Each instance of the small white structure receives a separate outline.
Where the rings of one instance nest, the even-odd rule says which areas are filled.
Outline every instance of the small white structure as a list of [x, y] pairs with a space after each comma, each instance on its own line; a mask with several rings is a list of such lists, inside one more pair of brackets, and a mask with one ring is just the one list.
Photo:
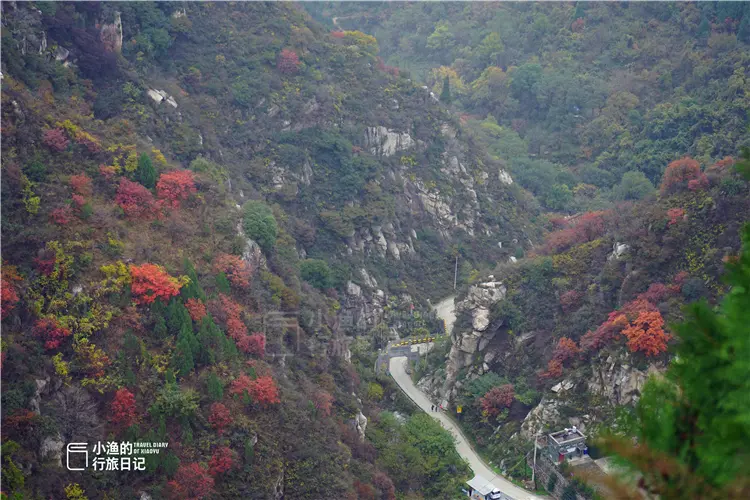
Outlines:
[[466, 483], [468, 487], [468, 496], [473, 500], [504, 500], [508, 498], [499, 491], [491, 482], [480, 475], [477, 475]]

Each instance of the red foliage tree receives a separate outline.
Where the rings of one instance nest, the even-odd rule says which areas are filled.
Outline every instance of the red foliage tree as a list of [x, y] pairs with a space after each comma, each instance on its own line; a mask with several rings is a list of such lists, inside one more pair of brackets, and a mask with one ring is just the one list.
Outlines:
[[235, 452], [226, 446], [222, 446], [215, 450], [209, 462], [209, 473], [214, 477], [220, 474], [222, 474], [232, 469], [234, 465], [236, 458]]
[[678, 223], [680, 221], [685, 218], [685, 209], [681, 208], [670, 208], [667, 212], [667, 217], [669, 217], [669, 221], [667, 223], [668, 227]]
[[239, 338], [236, 343], [238, 348], [244, 353], [256, 355], [260, 357], [263, 357], [265, 353], [266, 337], [264, 333], [256, 332], [250, 335], [244, 335]]
[[353, 484], [357, 495], [358, 500], [376, 500], [376, 491], [374, 486], [368, 483], [365, 483], [358, 480], [355, 480]]
[[392, 481], [389, 476], [385, 473], [381, 471], [376, 471], [373, 476], [373, 484], [380, 490], [381, 494], [381, 499], [386, 500], [396, 500], [395, 487]]
[[69, 144], [69, 142], [64, 132], [61, 128], [47, 130], [43, 133], [43, 137], [42, 141], [45, 146], [56, 152], [61, 152], [66, 150]]
[[277, 65], [277, 69], [281, 72], [287, 74], [292, 74], [297, 72], [301, 63], [297, 54], [293, 50], [287, 49], [283, 49], [280, 54], [278, 60]]
[[14, 266], [0, 266], [0, 318], [5, 319], [9, 313], [13, 310], [20, 299], [19, 298], [18, 291], [15, 282], [21, 281], [21, 277], [18, 274]]
[[90, 196], [92, 193], [92, 179], [88, 175], [84, 174], [79, 174], [77, 175], [72, 175], [69, 179], [69, 184], [75, 193], [82, 196]]
[[241, 375], [231, 383], [230, 393], [242, 397], [246, 392], [252, 400], [264, 406], [280, 402], [277, 385], [271, 376], [261, 376], [253, 380], [246, 375]]
[[67, 328], [61, 327], [54, 318], [41, 318], [36, 321], [33, 330], [34, 335], [40, 338], [44, 341], [45, 348], [50, 350], [59, 348], [63, 340], [67, 337], [71, 335], [71, 331]]
[[320, 416], [328, 417], [331, 415], [332, 407], [334, 399], [332, 395], [327, 392], [322, 390], [318, 390], [313, 394], [312, 401], [313, 405], [318, 412]]
[[131, 292], [135, 298], [136, 303], [141, 304], [151, 304], [158, 298], [164, 303], [168, 302], [171, 297], [178, 295], [182, 284], [178, 279], [170, 276], [162, 266], [146, 263], [139, 266], [131, 265], [129, 268], [131, 276]]
[[198, 322], [206, 315], [206, 308], [204, 304], [200, 299], [195, 298], [191, 298], [186, 301], [185, 305], [193, 321]]
[[608, 211], [587, 212], [576, 220], [568, 223], [572, 226], [551, 233], [547, 236], [543, 250], [544, 253], [556, 253], [567, 249], [576, 245], [594, 240], [598, 238], [604, 234], [606, 227], [606, 221], [610, 214]]
[[83, 206], [86, 202], [85, 198], [81, 195], [77, 194], [73, 194], [72, 197], [73, 204], [79, 209]]
[[697, 179], [702, 175], [699, 163], [695, 160], [689, 157], [685, 157], [671, 162], [667, 167], [664, 173], [660, 190], [663, 195], [667, 195], [685, 188], [690, 180]]
[[116, 174], [116, 168], [113, 166], [109, 166], [101, 164], [99, 167], [99, 173], [104, 177], [105, 181], [109, 182], [113, 180]]
[[639, 299], [647, 300], [653, 304], [659, 304], [666, 296], [670, 294], [670, 291], [668, 287], [662, 283], [657, 282], [650, 285], [646, 292], [644, 292], [638, 295]]
[[232, 424], [233, 420], [229, 410], [224, 404], [216, 402], [212, 404], [210, 410], [211, 412], [208, 420], [211, 426], [216, 430], [219, 435], [223, 434], [224, 429]]
[[238, 256], [227, 254], [220, 254], [214, 262], [214, 273], [224, 272], [228, 279], [232, 284], [241, 288], [249, 288], [253, 270], [249, 263]]
[[556, 359], [563, 363], [577, 356], [581, 351], [574, 341], [566, 337], [563, 337], [559, 339], [558, 343], [553, 352], [553, 359]]
[[664, 320], [658, 311], [644, 311], [639, 314], [636, 320], [621, 332], [628, 338], [628, 346], [631, 352], [643, 352], [648, 356], [655, 356], [667, 350], [667, 343], [671, 336], [663, 331]]
[[140, 184], [129, 180], [125, 178], [121, 178], [115, 200], [117, 204], [121, 207], [127, 217], [134, 219], [147, 219], [159, 215], [160, 205], [156, 201], [150, 191]]
[[580, 348], [588, 352], [601, 350], [601, 348], [615, 340], [624, 327], [628, 325], [628, 321], [625, 315], [619, 313], [616, 317], [612, 317], [603, 323], [594, 331], [589, 331], [583, 335], [580, 341]]
[[340, 31], [333, 31], [329, 34], [335, 38], [336, 38], [340, 39], [345, 37], [345, 33], [346, 32], [338, 30]]
[[246, 326], [242, 320], [242, 310], [241, 306], [226, 295], [222, 294], [220, 296], [221, 307], [222, 311], [226, 318], [226, 326], [228, 335], [236, 341], [248, 335], [248, 331]]
[[571, 25], [571, 31], [578, 33], [582, 32], [585, 26], [585, 19], [583, 18], [577, 18]]
[[115, 393], [115, 397], [111, 403], [110, 408], [111, 413], [109, 418], [112, 423], [118, 426], [125, 428], [129, 427], [137, 421], [137, 412], [135, 398], [133, 394], [126, 388], [121, 388]]
[[192, 172], [188, 170], [177, 170], [161, 174], [156, 185], [156, 189], [158, 198], [164, 200], [173, 208], [179, 208], [182, 201], [187, 200], [191, 194], [196, 192], [195, 180]]
[[180, 466], [176, 472], [173, 480], [168, 483], [170, 490], [170, 494], [171, 498], [182, 500], [200, 500], [212, 494], [214, 486], [214, 480], [208, 472], [197, 463], [192, 463], [186, 465]]
[[562, 307], [564, 312], [567, 313], [576, 309], [579, 304], [583, 294], [577, 291], [573, 290], [569, 290], [560, 296], [560, 303]]
[[50, 213], [50, 217], [56, 224], [61, 225], [66, 225], [71, 221], [73, 217], [73, 213], [70, 206], [67, 205], [53, 209]]
[[703, 190], [708, 188], [709, 182], [708, 178], [705, 174], [701, 173], [696, 179], [692, 179], [688, 181], [688, 189], [692, 191]]
[[484, 413], [490, 416], [497, 416], [502, 410], [502, 409], [510, 407], [515, 397], [514, 390], [514, 386], [511, 384], [506, 384], [501, 386], [495, 387], [488, 391], [484, 396], [480, 398], [480, 404]]

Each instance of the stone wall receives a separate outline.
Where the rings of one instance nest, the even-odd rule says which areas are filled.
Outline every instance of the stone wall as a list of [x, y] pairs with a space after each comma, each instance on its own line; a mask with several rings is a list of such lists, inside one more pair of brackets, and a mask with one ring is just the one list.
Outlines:
[[[556, 476], [556, 479], [553, 490], [548, 492], [554, 499], [561, 499], [563, 493], [570, 481], [561, 474], [559, 470], [545, 454], [545, 449], [538, 449], [535, 473], [535, 482], [546, 490], [548, 486], [551, 476]], [[531, 456], [527, 460], [528, 465], [533, 468], [533, 460]], [[576, 500], [588, 500], [584, 497], [577, 493]]]

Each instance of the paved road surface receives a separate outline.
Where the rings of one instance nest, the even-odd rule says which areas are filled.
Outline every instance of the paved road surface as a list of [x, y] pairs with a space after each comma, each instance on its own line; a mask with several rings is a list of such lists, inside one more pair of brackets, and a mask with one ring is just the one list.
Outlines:
[[460, 456], [466, 460], [474, 473], [487, 479], [504, 494], [515, 500], [539, 499], [541, 498], [517, 486], [501, 476], [495, 474], [479, 457], [471, 447], [455, 423], [448, 417], [441, 412], [434, 412], [430, 410], [432, 404], [424, 394], [415, 386], [405, 368], [407, 357], [396, 357], [390, 359], [390, 372], [394, 379], [401, 388], [421, 409], [440, 422], [442, 426], [450, 431], [456, 439], [456, 449]]
[[454, 302], [455, 296], [449, 296], [436, 304], [434, 308], [438, 317], [445, 321], [446, 330], [446, 334], [450, 335], [456, 319]]

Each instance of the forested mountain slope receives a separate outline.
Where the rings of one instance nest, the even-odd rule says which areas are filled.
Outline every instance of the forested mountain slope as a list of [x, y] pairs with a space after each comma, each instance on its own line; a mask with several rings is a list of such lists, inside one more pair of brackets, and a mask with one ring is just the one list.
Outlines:
[[746, 2], [655, 3], [601, 2], [555, 3], [332, 3], [305, 4], [317, 18], [331, 23], [332, 16], [343, 29], [359, 29], [377, 37], [384, 62], [408, 70], [440, 94], [447, 76], [452, 100], [487, 143], [493, 155], [505, 162], [518, 182], [534, 193], [548, 209], [571, 211], [605, 206], [608, 199], [639, 199], [658, 183], [668, 162], [690, 154], [706, 166], [748, 144], [750, 8]]
[[[135, 497], [328, 498], [332, 491], [345, 498], [449, 497], [466, 474], [447, 435], [428, 417], [414, 415], [387, 378], [373, 374], [374, 352], [392, 335], [439, 331], [439, 323], [424, 305], [426, 298], [443, 296], [452, 284], [454, 253], [475, 266], [521, 254], [539, 239], [536, 202], [461, 127], [430, 92], [377, 60], [377, 41], [362, 33], [331, 34], [290, 5], [249, 3], [36, 3], [3, 3], [2, 59], [3, 491], [13, 498], [131, 498]], [[70, 473], [63, 462], [67, 442], [168, 441], [168, 449], [148, 458], [145, 471]], [[353, 335], [374, 331], [351, 345]]]

